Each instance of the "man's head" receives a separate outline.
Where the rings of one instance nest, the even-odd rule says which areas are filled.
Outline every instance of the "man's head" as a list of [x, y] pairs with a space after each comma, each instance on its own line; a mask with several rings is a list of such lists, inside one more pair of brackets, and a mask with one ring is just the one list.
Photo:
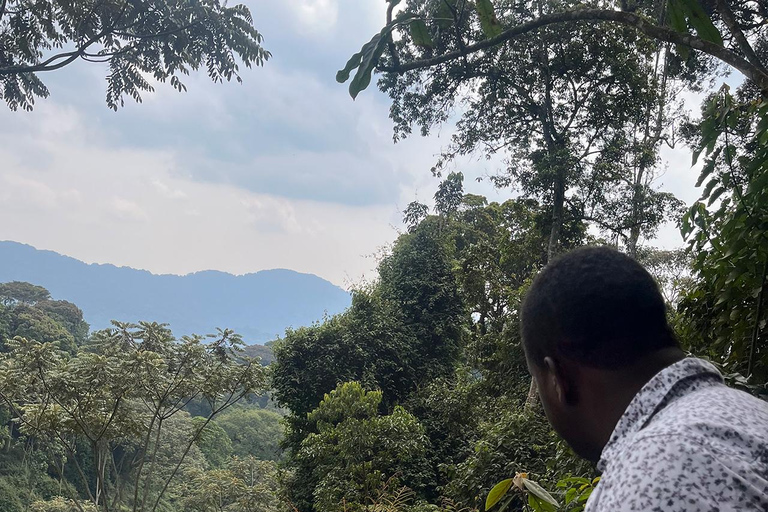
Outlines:
[[[605, 381], [600, 376], [627, 377], [612, 379], [632, 387], [638, 364], [651, 360], [658, 352], [679, 347], [666, 320], [665, 303], [654, 280], [642, 266], [629, 257], [609, 248], [589, 247], [575, 250], [551, 262], [535, 279], [522, 306], [521, 331], [529, 368], [537, 383], [542, 404], [551, 424], [575, 450], [588, 458], [596, 458], [603, 446], [594, 446], [594, 439], [584, 430], [589, 427], [586, 415], [594, 415], [595, 407], [599, 408], [601, 397], [592, 396], [601, 390], [599, 384], [590, 389], [591, 396], [585, 396], [586, 386]], [[605, 401], [613, 390], [606, 389]]]

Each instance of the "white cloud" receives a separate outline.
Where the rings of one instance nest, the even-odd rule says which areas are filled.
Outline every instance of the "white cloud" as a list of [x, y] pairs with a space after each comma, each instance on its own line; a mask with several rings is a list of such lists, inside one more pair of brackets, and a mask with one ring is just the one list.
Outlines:
[[338, 2], [334, 0], [287, 0], [287, 4], [298, 20], [302, 28], [314, 32], [331, 32], [337, 29], [338, 11]]
[[150, 220], [149, 216], [143, 208], [136, 203], [127, 199], [120, 197], [113, 197], [111, 203], [113, 213], [121, 220], [129, 221], [146, 222]]

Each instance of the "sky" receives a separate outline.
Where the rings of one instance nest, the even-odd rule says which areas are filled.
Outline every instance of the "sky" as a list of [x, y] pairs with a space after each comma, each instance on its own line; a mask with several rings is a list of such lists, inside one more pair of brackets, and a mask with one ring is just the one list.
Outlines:
[[[210, 269], [240, 274], [273, 268], [286, 268], [318, 275], [344, 288], [375, 277], [376, 256], [402, 232], [401, 211], [414, 199], [429, 203], [439, 181], [429, 173], [441, 148], [448, 143], [452, 127], [445, 126], [426, 139], [417, 135], [394, 145], [387, 98], [372, 86], [352, 102], [346, 87], [335, 82], [335, 72], [383, 25], [385, 1], [379, 0], [253, 0], [247, 3], [273, 57], [261, 68], [241, 70], [244, 83], [212, 84], [203, 71], [186, 78], [186, 94], [161, 85], [139, 105], [130, 100], [116, 113], [105, 107], [105, 65], [81, 62], [41, 76], [51, 91], [50, 98], [38, 101], [33, 112], [12, 112], [0, 104], [0, 240], [12, 240], [71, 256], [89, 263], [107, 263], [174, 275]], [[687, 148], [664, 149], [666, 170], [656, 183], [689, 204], [700, 195], [694, 185], [698, 173], [691, 166]], [[465, 174], [466, 192], [483, 194], [495, 202], [514, 197], [514, 191], [494, 189], [489, 182], [474, 179], [495, 172], [494, 162], [470, 157], [452, 165]], [[668, 224], [650, 244], [669, 248], [683, 245], [676, 227]]]

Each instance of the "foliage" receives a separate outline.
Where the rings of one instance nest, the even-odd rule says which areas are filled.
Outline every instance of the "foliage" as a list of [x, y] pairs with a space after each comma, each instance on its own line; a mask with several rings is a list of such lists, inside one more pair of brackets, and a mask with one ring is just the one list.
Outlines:
[[[307, 419], [318, 425], [318, 432], [310, 434], [302, 443], [297, 455], [297, 462], [310, 468], [316, 485], [312, 491], [314, 510], [321, 512], [335, 512], [343, 502], [349, 510], [363, 510], [392, 477], [410, 488], [417, 489], [423, 485], [424, 455], [427, 443], [423, 428], [415, 417], [400, 407], [396, 407], [390, 415], [379, 415], [378, 411], [382, 398], [381, 392], [364, 390], [358, 382], [344, 383], [327, 395]], [[299, 486], [308, 485], [306, 481], [296, 481]]]
[[504, 510], [515, 498], [514, 494], [509, 494], [510, 490], [522, 491], [527, 497], [527, 509], [536, 512], [553, 512], [557, 511], [570, 512], [580, 512], [584, 510], [586, 502], [599, 481], [600, 477], [592, 479], [581, 477], [566, 477], [557, 482], [557, 487], [563, 494], [564, 505], [559, 504], [558, 500], [536, 482], [528, 478], [528, 473], [517, 473], [515, 477], [504, 480], [495, 485], [486, 498], [485, 510]]
[[687, 320], [686, 336], [690, 341], [692, 350], [708, 356], [724, 365], [726, 373], [740, 373], [759, 382], [768, 381], [768, 309], [765, 304], [768, 281], [768, 101], [755, 96], [755, 91], [747, 85], [740, 93], [741, 102], [725, 86], [706, 103], [702, 119], [693, 137], [698, 147], [695, 158], [704, 151], [707, 156], [697, 184], [703, 186], [702, 198], [694, 204], [683, 219], [682, 232], [690, 239], [696, 282], [680, 307]]
[[30, 508], [30, 512], [97, 512], [97, 508], [91, 504], [76, 504], [74, 500], [68, 500], [62, 497], [57, 497], [52, 500], [48, 500], [46, 501], [40, 500], [33, 503]]
[[378, 268], [380, 279], [378, 289], [383, 300], [394, 306], [395, 321], [403, 325], [408, 336], [414, 340], [410, 348], [413, 352], [411, 364], [419, 379], [425, 380], [450, 374], [459, 358], [462, 341], [461, 323], [465, 318], [465, 310], [452, 269], [449, 248], [439, 229], [439, 224], [427, 219], [414, 232], [401, 236], [390, 254], [381, 261]]
[[[212, 421], [203, 427], [195, 443], [202, 453], [209, 467], [214, 468], [220, 468], [226, 465], [233, 455], [233, 449], [232, 442], [226, 431], [218, 424], [218, 421]], [[206, 418], [202, 417], [193, 417], [191, 420], [194, 428], [198, 428], [206, 422]]]
[[0, 284], [0, 304], [7, 307], [18, 304], [33, 305], [41, 301], [50, 299], [50, 294], [48, 290], [40, 286], [24, 282], [14, 281]]
[[[501, 47], [525, 48], [532, 38], [547, 32], [557, 34], [558, 42], [565, 42], [575, 37], [585, 27], [596, 25], [605, 32], [623, 28], [634, 31], [638, 42], [644, 36], [658, 43], [673, 43], [683, 61], [695, 58], [699, 52], [737, 69], [764, 90], [768, 90], [768, 73], [757, 51], [764, 35], [765, 9], [756, 9], [749, 0], [720, 1], [704, 3], [697, 0], [649, 1], [641, 0], [632, 2], [625, 0], [586, 4], [566, 2], [533, 3], [518, 11], [516, 16], [509, 16], [511, 3], [504, 0], [483, 0], [474, 4], [449, 0], [424, 0], [407, 3], [406, 8], [392, 21], [392, 10], [401, 0], [389, 0], [388, 23], [375, 46], [376, 50], [365, 61], [350, 59], [345, 70], [336, 76], [340, 82], [346, 81], [354, 69], [359, 68], [349, 90], [353, 97], [369, 85], [371, 72], [375, 69], [392, 73], [404, 74], [410, 71], [434, 69], [457, 62], [472, 64], [472, 59], [493, 53]], [[395, 39], [409, 42], [407, 50], [389, 45], [390, 55], [384, 53], [384, 44]], [[406, 25], [400, 21], [420, 19], [424, 26], [418, 31], [409, 30], [413, 22]], [[359, 75], [366, 75], [369, 79], [359, 80]], [[424, 44], [428, 36], [432, 44]], [[389, 35], [394, 31], [397, 37]]]
[[235, 407], [221, 414], [214, 422], [226, 433], [227, 438], [231, 440], [232, 454], [243, 459], [252, 456], [260, 460], [280, 460], [282, 453], [280, 446], [284, 431], [281, 416], [275, 412], [251, 407]]
[[63, 351], [74, 352], [78, 346], [85, 342], [90, 326], [84, 321], [82, 311], [69, 301], [51, 300], [49, 291], [42, 287], [23, 282], [0, 283], [0, 350], [7, 350], [6, 341], [18, 336], [45, 342], [56, 342]]
[[286, 443], [295, 449], [309, 430], [305, 415], [313, 410], [326, 394], [345, 381], [359, 380], [365, 387], [381, 389], [384, 407], [388, 410], [408, 396], [418, 385], [436, 377], [450, 375], [461, 354], [463, 332], [462, 327], [467, 319], [453, 272], [449, 246], [437, 220], [432, 218], [421, 224], [417, 230], [401, 237], [391, 253], [382, 260], [379, 266], [381, 280], [369, 289], [354, 292], [351, 307], [345, 312], [312, 327], [286, 331], [286, 337], [274, 344], [273, 382], [275, 399], [292, 411]]
[[58, 321], [43, 310], [36, 307], [20, 305], [12, 308], [10, 317], [8, 338], [19, 336], [38, 340], [44, 343], [57, 343], [60, 348], [68, 352], [73, 352], [76, 347], [74, 336]]
[[[65, 464], [74, 466], [80, 488], [94, 505], [107, 509], [129, 502], [135, 510], [157, 510], [162, 500], [174, 497], [169, 490], [177, 475], [205, 463], [195, 443], [202, 431], [215, 416], [249, 394], [263, 389], [266, 377], [264, 367], [240, 356], [241, 340], [230, 331], [221, 331], [211, 342], [200, 336], [185, 337], [177, 341], [165, 326], [153, 323], [127, 324], [115, 323], [115, 328], [95, 333], [91, 341], [72, 355], [62, 352], [51, 342], [44, 343], [19, 337], [9, 342], [11, 351], [0, 358], [0, 395], [10, 409], [23, 434], [36, 442], [42, 452], [48, 455], [51, 466], [63, 477]], [[210, 403], [212, 412], [203, 423], [195, 426], [181, 412], [185, 401], [201, 396]]]
[[19, 490], [13, 487], [5, 480], [0, 480], [0, 501], [3, 505], [3, 510], [9, 512], [24, 512], [24, 507]]
[[567, 477], [558, 481], [557, 485], [558, 489], [561, 489], [564, 493], [563, 497], [565, 506], [564, 510], [568, 512], [583, 512], [587, 501], [600, 480], [600, 476], [591, 479], [582, 477]]
[[274, 463], [250, 457], [243, 458], [233, 457], [224, 468], [200, 472], [193, 475], [185, 487], [184, 510], [192, 512], [250, 512], [254, 511], [275, 512], [289, 510], [280, 495], [278, 469]]
[[109, 64], [106, 101], [109, 107], [115, 110], [124, 104], [124, 97], [128, 95], [140, 103], [142, 93], [155, 90], [150, 80], [168, 82], [179, 91], [187, 90], [180, 77], [203, 66], [214, 83], [234, 79], [241, 82], [236, 56], [248, 67], [262, 65], [271, 55], [261, 47], [262, 36], [252, 25], [253, 21], [250, 11], [243, 5], [230, 6], [218, 0], [191, 2], [180, 0], [105, 1], [97, 0], [66, 2], [40, 1], [29, 5], [23, 0], [6, 0], [0, 3], [0, 98], [4, 99], [11, 110], [32, 110], [36, 97], [47, 97], [50, 93], [37, 73], [59, 69], [77, 60]]
[[514, 412], [500, 407], [497, 417], [487, 422], [482, 428], [480, 437], [475, 446], [472, 454], [456, 466], [453, 477], [446, 487], [445, 494], [458, 502], [466, 505], [479, 507], [494, 484], [518, 468], [525, 467], [531, 474], [548, 475], [548, 463], [556, 454], [556, 440], [543, 416], [536, 414]]

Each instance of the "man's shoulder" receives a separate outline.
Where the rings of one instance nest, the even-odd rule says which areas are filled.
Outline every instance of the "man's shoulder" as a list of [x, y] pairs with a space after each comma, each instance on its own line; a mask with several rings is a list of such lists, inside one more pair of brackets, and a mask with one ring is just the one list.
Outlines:
[[746, 394], [723, 386], [712, 386], [684, 395], [663, 407], [642, 429], [626, 437], [607, 463], [591, 511], [663, 510], [667, 512], [690, 510], [768, 510], [768, 404]]
[[768, 453], [763, 455], [763, 461], [749, 460], [745, 457], [722, 453], [717, 443], [702, 443], [700, 439], [675, 433], [639, 432], [607, 466], [589, 511], [640, 511], [653, 510], [669, 512], [693, 510], [716, 510], [720, 511], [741, 510], [765, 510], [768, 506]]
[[721, 385], [704, 388], [681, 397], [664, 407], [647, 425], [628, 440], [627, 446], [654, 444], [663, 440], [673, 446], [684, 444], [693, 444], [717, 454], [751, 459], [768, 456], [768, 403], [740, 391]]

